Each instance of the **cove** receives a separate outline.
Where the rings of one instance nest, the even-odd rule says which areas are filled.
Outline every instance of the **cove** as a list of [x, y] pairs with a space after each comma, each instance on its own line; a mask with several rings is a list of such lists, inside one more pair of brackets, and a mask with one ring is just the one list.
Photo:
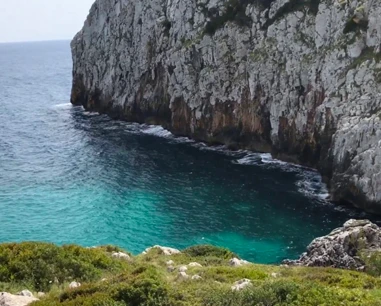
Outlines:
[[229, 248], [245, 259], [261, 263], [276, 263], [285, 258], [296, 258], [311, 240], [341, 225], [350, 218], [372, 217], [351, 209], [336, 206], [324, 199], [325, 189], [317, 172], [273, 160], [269, 155], [242, 151], [233, 152], [221, 147], [210, 148], [183, 138], [176, 138], [162, 128], [110, 120], [107, 116], [86, 112], [80, 107], [73, 107], [68, 103], [71, 83], [71, 63], [69, 41], [44, 43], [14, 44], [0, 45], [0, 64], [4, 72], [0, 76], [1, 104], [0, 122], [0, 242], [34, 240], [55, 242], [59, 244], [76, 243], [85, 246], [115, 244], [137, 254], [147, 247], [158, 244], [181, 248], [197, 244], [212, 244]]

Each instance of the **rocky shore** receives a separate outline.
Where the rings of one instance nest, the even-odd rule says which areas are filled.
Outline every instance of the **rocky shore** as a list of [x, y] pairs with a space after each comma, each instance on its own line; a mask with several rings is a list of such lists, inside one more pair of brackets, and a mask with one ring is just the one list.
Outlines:
[[381, 229], [375, 224], [367, 220], [352, 220], [348, 221], [341, 227], [334, 230], [328, 235], [314, 239], [307, 248], [307, 252], [303, 253], [298, 260], [285, 260], [283, 264], [305, 266], [330, 267], [358, 270], [362, 271], [366, 270], [366, 258], [370, 258], [373, 253], [377, 253], [381, 251]]
[[87, 248], [71, 245], [60, 247], [51, 244], [30, 242], [17, 244], [0, 244], [0, 288], [8, 288], [10, 293], [6, 292], [0, 293], [0, 306], [93, 305], [137, 306], [142, 305], [152, 306], [161, 305], [176, 306], [199, 305], [217, 306], [226, 305], [226, 301], [235, 306], [274, 305], [297, 305], [301, 306], [318, 305], [374, 306], [379, 305], [378, 293], [381, 289], [381, 228], [367, 220], [350, 220], [326, 236], [315, 239], [308, 247], [306, 252], [297, 260], [287, 260], [281, 265], [259, 265], [240, 259], [237, 255], [226, 249], [209, 246], [196, 246], [181, 250], [160, 246], [156, 246], [146, 249], [142, 254], [135, 256], [116, 247], [108, 246]]
[[381, 5], [379, 1], [367, 0], [216, 0], [149, 0], [96, 0], [83, 28], [72, 41], [73, 73], [72, 103], [125, 120], [161, 125], [178, 135], [184, 135], [210, 143], [222, 143], [234, 148], [245, 148], [262, 152], [270, 152], [277, 158], [317, 168], [328, 183], [332, 200], [352, 204], [367, 211], [381, 214], [381, 17]]

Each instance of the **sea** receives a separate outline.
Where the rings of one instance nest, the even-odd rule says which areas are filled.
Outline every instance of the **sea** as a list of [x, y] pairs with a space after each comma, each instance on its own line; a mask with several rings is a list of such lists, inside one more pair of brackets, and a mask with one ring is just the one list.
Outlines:
[[153, 245], [163, 245], [181, 249], [198, 244], [209, 244], [229, 248], [244, 259], [259, 263], [278, 263], [287, 258], [297, 258], [314, 238], [328, 233], [351, 218], [376, 218], [347, 207], [338, 206], [329, 201], [327, 188], [316, 171], [273, 159], [271, 155], [246, 151], [231, 151], [223, 146], [212, 147], [186, 138], [177, 137], [160, 127], [112, 120], [105, 115], [87, 112], [81, 107], [71, 105], [72, 62], [69, 41], [0, 44], [0, 242], [43, 241], [59, 244], [79, 244], [84, 246], [117, 245], [135, 254]]

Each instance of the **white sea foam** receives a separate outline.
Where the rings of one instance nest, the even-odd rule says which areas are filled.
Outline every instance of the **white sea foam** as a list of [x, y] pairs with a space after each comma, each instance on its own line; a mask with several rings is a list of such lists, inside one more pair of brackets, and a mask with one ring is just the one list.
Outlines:
[[84, 114], [83, 115], [90, 117], [97, 116], [101, 115], [97, 112], [92, 112], [86, 111], [82, 113]]
[[247, 155], [233, 162], [242, 165], [259, 165], [261, 161], [261, 154], [259, 153], [248, 153]]
[[166, 138], [170, 138], [174, 137], [172, 133], [165, 129], [160, 126], [154, 126], [150, 125], [152, 126], [147, 126], [145, 129], [143, 125], [142, 127], [143, 127], [141, 131], [143, 132], [141, 133], [152, 135], [159, 137]]
[[326, 184], [322, 180], [321, 176], [318, 172], [305, 170], [298, 173], [299, 180], [295, 183], [298, 188], [298, 191], [309, 197], [317, 198], [321, 200], [325, 201], [329, 199], [329, 193]]
[[232, 162], [241, 165], [249, 165], [270, 168], [275, 169], [279, 169], [285, 172], [290, 172], [295, 173], [298, 179], [295, 183], [299, 192], [303, 193], [307, 197], [318, 199], [322, 201], [328, 201], [329, 193], [326, 185], [323, 181], [319, 173], [315, 170], [298, 165], [297, 164], [289, 163], [275, 159], [268, 153], [258, 153], [246, 152], [246, 155]]
[[51, 108], [58, 109], [69, 109], [73, 107], [74, 106], [70, 103], [63, 103], [55, 105]]

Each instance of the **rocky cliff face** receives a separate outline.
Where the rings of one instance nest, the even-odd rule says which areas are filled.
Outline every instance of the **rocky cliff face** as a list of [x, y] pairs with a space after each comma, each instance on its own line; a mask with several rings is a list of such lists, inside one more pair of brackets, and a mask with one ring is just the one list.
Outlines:
[[114, 117], [132, 121], [160, 124], [178, 134], [213, 143], [223, 143], [233, 147], [242, 147], [272, 153], [278, 157], [318, 168], [329, 183], [333, 200], [349, 202], [366, 210], [381, 213], [381, 3], [375, 0], [119, 0], [97, 0], [93, 6], [83, 28], [72, 41], [72, 48], [74, 65], [72, 103], [81, 104], [87, 109], [107, 113]]

